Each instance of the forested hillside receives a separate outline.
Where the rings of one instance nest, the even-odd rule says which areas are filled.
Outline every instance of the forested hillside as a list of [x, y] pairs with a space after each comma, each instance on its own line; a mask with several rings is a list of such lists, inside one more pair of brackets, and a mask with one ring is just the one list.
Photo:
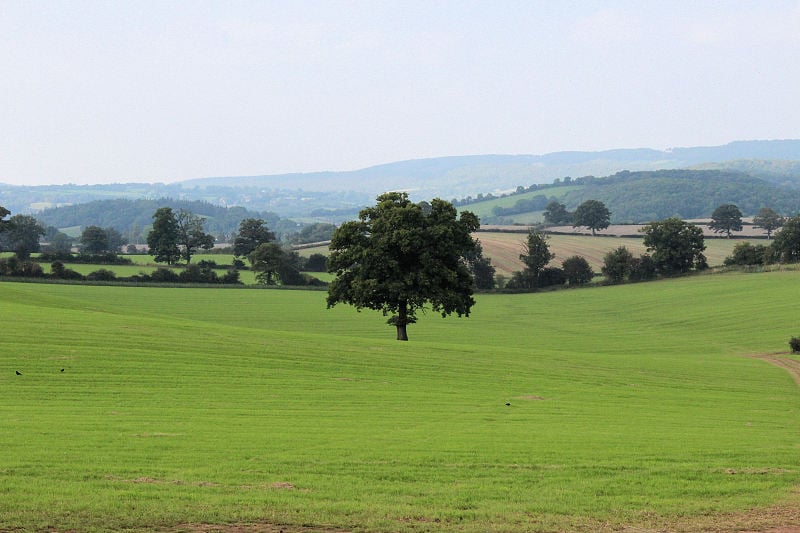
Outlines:
[[83, 227], [94, 225], [101, 227], [111, 227], [125, 235], [133, 236], [134, 240], [152, 224], [153, 213], [160, 207], [168, 206], [176, 210], [184, 209], [205, 218], [205, 228], [207, 232], [224, 239], [237, 229], [242, 219], [249, 218], [263, 218], [272, 231], [283, 233], [296, 230], [297, 224], [289, 220], [281, 219], [277, 214], [251, 211], [241, 207], [223, 207], [202, 201], [188, 201], [163, 198], [152, 200], [140, 199], [136, 200], [122, 199], [94, 201], [82, 204], [47, 209], [36, 214], [36, 218], [49, 226], [64, 228], [79, 226]]
[[709, 217], [719, 204], [736, 204], [745, 216], [756, 214], [761, 207], [767, 206], [782, 214], [795, 215], [800, 209], [800, 190], [789, 189], [737, 172], [717, 170], [664, 170], [651, 172], [621, 172], [604, 179], [588, 180], [584, 186], [566, 194], [562, 200], [567, 206], [573, 208], [589, 198], [603, 201], [612, 212], [612, 221], [616, 223], [632, 223], [652, 221], [674, 216], [686, 219]]

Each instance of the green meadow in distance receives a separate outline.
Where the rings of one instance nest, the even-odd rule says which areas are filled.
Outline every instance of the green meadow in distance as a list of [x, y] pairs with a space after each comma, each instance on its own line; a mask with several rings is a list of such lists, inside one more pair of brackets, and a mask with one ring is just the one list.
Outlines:
[[381, 314], [339, 306], [327, 311], [324, 291], [239, 290], [0, 283], [0, 519], [0, 529], [148, 530], [186, 524], [266, 523], [370, 531], [569, 531], [668, 522], [679, 517], [738, 512], [785, 501], [800, 482], [800, 389], [787, 372], [750, 355], [788, 351], [788, 338], [800, 334], [795, 305], [800, 271], [754, 274], [716, 274], [642, 284], [517, 295], [479, 295], [471, 318], [442, 318], [430, 312], [409, 328], [410, 343], [399, 343]]

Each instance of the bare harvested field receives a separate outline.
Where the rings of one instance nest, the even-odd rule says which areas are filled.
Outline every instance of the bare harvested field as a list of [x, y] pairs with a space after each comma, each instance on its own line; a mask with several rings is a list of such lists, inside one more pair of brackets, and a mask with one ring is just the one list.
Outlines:
[[[617, 236], [612, 233], [600, 233], [595, 237], [578, 233], [572, 234], [549, 234], [548, 239], [549, 250], [556, 255], [551, 264], [559, 266], [564, 259], [576, 255], [584, 257], [596, 272], [600, 271], [605, 253], [623, 245], [635, 255], [646, 253], [641, 236], [632, 230], [633, 226], [624, 226], [628, 233], [620, 233], [627, 236]], [[476, 235], [483, 247], [484, 255], [491, 258], [498, 274], [508, 276], [515, 271], [521, 270], [524, 266], [519, 259], [527, 234], [523, 232], [494, 231], [482, 231]], [[706, 238], [705, 243], [707, 247], [705, 254], [711, 266], [721, 265], [726, 257], [730, 255], [735, 245], [743, 239], [730, 239]]]

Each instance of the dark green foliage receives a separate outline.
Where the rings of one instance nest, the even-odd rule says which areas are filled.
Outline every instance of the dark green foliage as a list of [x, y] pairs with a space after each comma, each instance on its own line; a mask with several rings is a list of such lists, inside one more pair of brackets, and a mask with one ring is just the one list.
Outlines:
[[152, 222], [152, 213], [160, 207], [170, 207], [175, 213], [182, 209], [204, 217], [206, 231], [223, 239], [233, 234], [241, 221], [248, 218], [264, 219], [273, 228], [278, 228], [282, 231], [294, 230], [296, 223], [282, 219], [274, 213], [253, 211], [240, 207], [224, 207], [203, 201], [174, 200], [166, 197], [150, 196], [157, 199], [126, 199], [98, 200], [79, 203], [86, 200], [71, 198], [63, 200], [74, 205], [46, 209], [37, 214], [38, 218], [48, 225], [60, 228], [93, 225], [105, 228], [112, 228], [127, 236], [131, 242], [142, 242], [137, 240], [147, 236], [142, 234]]
[[84, 279], [84, 276], [77, 272], [71, 269], [66, 268], [62, 262], [58, 261], [51, 262], [51, 275], [53, 278], [67, 280], [80, 280]]
[[207, 266], [202, 266], [195, 264], [189, 264], [180, 273], [178, 277], [180, 282], [185, 283], [219, 283], [219, 278], [214, 270]]
[[737, 205], [731, 204], [724, 204], [716, 208], [712, 214], [711, 221], [708, 226], [716, 233], [725, 233], [729, 239], [732, 231], [742, 231], [742, 214]]
[[263, 219], [248, 218], [241, 221], [234, 241], [233, 254], [236, 257], [246, 257], [253, 253], [259, 245], [274, 241], [275, 237], [274, 233], [269, 230], [266, 223]]
[[335, 225], [327, 223], [314, 223], [303, 228], [298, 232], [290, 236], [288, 240], [293, 244], [301, 244], [322, 242], [330, 240], [336, 228]]
[[188, 265], [191, 261], [191, 257], [200, 249], [210, 250], [213, 246], [216, 239], [211, 235], [204, 232], [204, 218], [184, 210], [180, 210], [176, 217], [176, 221], [178, 233], [178, 241], [181, 251], [181, 255]]
[[708, 267], [704, 254], [705, 246], [702, 231], [699, 227], [677, 218], [671, 218], [658, 222], [652, 222], [644, 226], [641, 231], [645, 234], [643, 243], [652, 254], [652, 259], [655, 263], [656, 271], [667, 276], [685, 273], [693, 269], [701, 270]]
[[176, 263], [181, 256], [179, 246], [179, 231], [175, 215], [170, 207], [162, 207], [157, 209], [153, 215], [153, 228], [149, 233], [147, 237], [147, 243], [149, 248], [149, 252], [154, 258], [155, 262], [165, 262], [169, 265]]
[[85, 278], [90, 281], [116, 281], [116, 275], [114, 272], [107, 269], [100, 269], [89, 273]]
[[562, 225], [571, 224], [573, 220], [573, 214], [566, 210], [566, 205], [554, 200], [549, 202], [546, 206], [543, 214], [545, 223], [551, 225]]
[[777, 260], [786, 263], [792, 263], [800, 261], [800, 215], [786, 220], [781, 230], [776, 233], [772, 244], [775, 254]]
[[604, 263], [602, 268], [602, 272], [609, 282], [614, 283], [621, 283], [627, 278], [630, 272], [633, 255], [625, 246], [621, 246], [616, 249], [608, 252], [604, 255]]
[[527, 270], [532, 274], [535, 279], [542, 268], [544, 268], [554, 256], [549, 250], [546, 240], [546, 236], [542, 233], [532, 229], [528, 234], [526, 242], [523, 246], [523, 253], [519, 257], [521, 261], [525, 264]]
[[796, 337], [792, 337], [789, 342], [789, 343], [792, 353], [800, 353], [800, 338]]
[[97, 226], [88, 226], [83, 231], [80, 238], [81, 247], [81, 251], [88, 254], [98, 254], [110, 251], [108, 235], [104, 229]]
[[327, 263], [328, 259], [325, 255], [318, 253], [311, 254], [304, 262], [302, 270], [313, 272], [327, 272]]
[[464, 259], [465, 255], [475, 250], [475, 242], [470, 234], [479, 228], [478, 217], [467, 211], [459, 214], [451, 203], [438, 199], [431, 200], [429, 214], [425, 213], [420, 205], [410, 201], [406, 193], [393, 192], [379, 195], [376, 205], [362, 210], [358, 220], [344, 223], [333, 233], [328, 269], [337, 276], [329, 286], [328, 306], [345, 303], [361, 308], [377, 310], [391, 317], [388, 322], [397, 327], [397, 340], [407, 340], [407, 325], [416, 321], [416, 312], [427, 304], [444, 317], [452, 313], [468, 317], [474, 301], [472, 297], [474, 282]]
[[793, 213], [800, 211], [800, 191], [786, 189], [738, 172], [714, 170], [661, 170], [657, 171], [628, 172], [624, 171], [603, 179], [588, 180], [583, 188], [566, 193], [560, 201], [567, 205], [577, 205], [588, 199], [598, 199], [613, 210], [613, 223], [639, 223], [671, 217], [686, 219], [709, 217], [716, 207], [724, 203], [735, 203], [744, 214], [755, 214], [764, 205], [769, 205], [780, 212]]
[[241, 284], [239, 271], [234, 268], [227, 270], [227, 272], [220, 279], [221, 284]]
[[12, 251], [19, 259], [26, 260], [30, 258], [31, 254], [40, 251], [40, 245], [39, 240], [46, 232], [45, 227], [33, 217], [26, 215], [15, 215], [2, 223], [2, 231], [0, 231], [0, 251]]
[[548, 287], [562, 285], [567, 282], [567, 278], [563, 269], [556, 267], [544, 267], [539, 273], [537, 281], [537, 287]]
[[741, 266], [760, 265], [765, 264], [767, 256], [768, 247], [760, 244], [754, 245], [749, 242], [742, 242], [735, 245], [731, 255], [724, 260], [725, 266], [732, 266], [736, 265]]
[[754, 216], [753, 221], [754, 227], [765, 229], [767, 232], [767, 238], [770, 239], [773, 231], [783, 226], [785, 219], [769, 207], [762, 207], [756, 216]]
[[466, 253], [464, 257], [471, 271], [475, 284], [475, 288], [481, 290], [492, 290], [495, 286], [495, 281], [494, 277], [496, 269], [491, 263], [491, 259], [483, 256], [482, 247], [479, 240], [475, 239], [475, 247], [474, 251]]
[[68, 253], [58, 253], [44, 252], [39, 255], [39, 261], [43, 262], [62, 261], [71, 263], [90, 264], [115, 264], [119, 265], [132, 264], [132, 260], [127, 257], [120, 256], [112, 252], [108, 252], [100, 254], [88, 254], [82, 253], [75, 255]]
[[154, 282], [159, 282], [176, 283], [180, 281], [179, 275], [171, 269], [162, 267], [157, 269], [150, 274], [150, 279]]
[[252, 270], [256, 273], [257, 282], [267, 285], [276, 285], [280, 279], [279, 273], [282, 267], [284, 253], [281, 247], [277, 243], [271, 242], [260, 244], [248, 257], [252, 266]]
[[542, 233], [532, 229], [528, 234], [526, 242], [523, 246], [523, 252], [519, 257], [526, 267], [523, 271], [514, 272], [506, 286], [511, 289], [532, 290], [543, 285], [539, 278], [541, 273], [545, 267], [554, 256], [549, 250], [546, 240], [546, 236]]
[[650, 255], [644, 254], [637, 258], [631, 258], [630, 267], [628, 278], [631, 282], [647, 281], [655, 279], [657, 274], [656, 264]]
[[565, 259], [562, 263], [562, 269], [567, 281], [571, 285], [569, 286], [587, 284], [593, 279], [594, 273], [588, 262], [585, 258], [576, 255]]
[[15, 256], [6, 258], [0, 258], [0, 276], [37, 278], [43, 277], [44, 273], [39, 263], [28, 260], [22, 260]]
[[72, 239], [64, 233], [59, 231], [51, 238], [48, 244], [44, 249], [48, 252], [59, 254], [68, 254], [71, 252], [72, 244]]
[[603, 202], [596, 200], [587, 200], [579, 205], [573, 216], [573, 227], [589, 227], [592, 231], [592, 235], [596, 235], [596, 230], [606, 229], [609, 224], [611, 213]]

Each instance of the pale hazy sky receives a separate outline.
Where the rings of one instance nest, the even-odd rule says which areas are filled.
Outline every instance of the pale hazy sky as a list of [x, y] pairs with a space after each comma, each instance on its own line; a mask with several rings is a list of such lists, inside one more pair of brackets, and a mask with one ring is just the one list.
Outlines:
[[540, 154], [555, 151], [642, 147], [659, 148], [722, 144], [735, 140], [800, 138], [800, 0], [529, 1], [206, 1], [0, 0], [0, 182], [18, 184], [172, 181], [196, 177], [355, 169], [386, 162], [435, 156], [498, 153]]

